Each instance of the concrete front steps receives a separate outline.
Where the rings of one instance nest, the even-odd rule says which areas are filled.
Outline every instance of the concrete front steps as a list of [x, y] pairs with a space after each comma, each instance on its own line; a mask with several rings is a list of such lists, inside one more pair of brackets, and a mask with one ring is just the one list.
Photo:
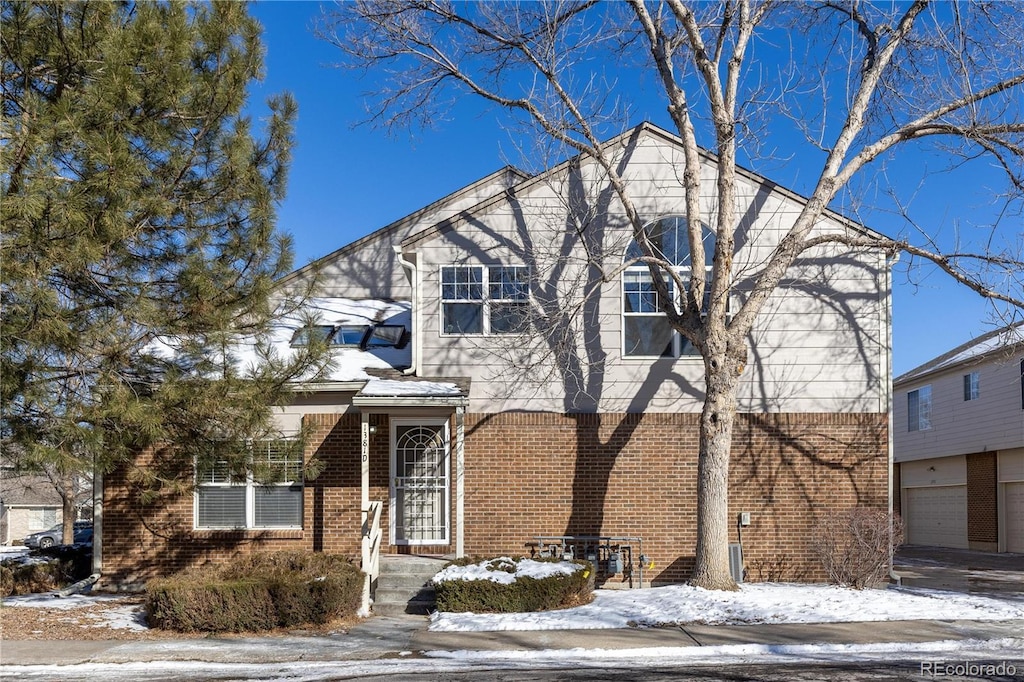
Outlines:
[[372, 611], [375, 615], [427, 614], [433, 611], [436, 605], [434, 588], [430, 585], [431, 578], [447, 563], [447, 559], [410, 555], [380, 555], [380, 572], [373, 600]]

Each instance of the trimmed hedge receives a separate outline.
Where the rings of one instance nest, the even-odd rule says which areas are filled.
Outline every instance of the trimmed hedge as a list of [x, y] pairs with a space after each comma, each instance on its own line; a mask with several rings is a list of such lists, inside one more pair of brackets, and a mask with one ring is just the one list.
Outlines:
[[[519, 576], [514, 582], [507, 584], [484, 579], [470, 580], [445, 580], [435, 584], [437, 610], [451, 612], [506, 613], [543, 611], [569, 607], [587, 603], [591, 600], [594, 587], [594, 572], [591, 563], [584, 560], [574, 560], [582, 568], [567, 575], [555, 575], [539, 579], [528, 576]], [[479, 563], [480, 559], [462, 559], [448, 565], [464, 566]], [[495, 561], [494, 570], [513, 572], [505, 561]], [[557, 564], [559, 559], [541, 559]]]
[[276, 626], [276, 612], [266, 582], [258, 579], [242, 580], [214, 580], [198, 583], [188, 577], [152, 581], [147, 587], [146, 609], [148, 622], [151, 627], [184, 631], [254, 631], [271, 629]]
[[169, 578], [150, 581], [147, 585], [146, 611], [150, 626], [187, 632], [257, 631], [311, 624], [323, 624], [355, 613], [361, 602], [364, 575], [343, 556], [318, 553], [283, 552], [240, 558], [234, 565], [190, 570]]

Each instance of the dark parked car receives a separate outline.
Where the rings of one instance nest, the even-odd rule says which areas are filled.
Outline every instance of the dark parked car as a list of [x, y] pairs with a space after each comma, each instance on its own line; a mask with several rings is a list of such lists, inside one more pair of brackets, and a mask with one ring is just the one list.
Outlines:
[[[63, 526], [59, 524], [45, 530], [28, 535], [22, 543], [29, 548], [47, 548], [62, 543]], [[74, 543], [91, 543], [93, 538], [93, 523], [89, 521], [75, 521], [74, 526]]]

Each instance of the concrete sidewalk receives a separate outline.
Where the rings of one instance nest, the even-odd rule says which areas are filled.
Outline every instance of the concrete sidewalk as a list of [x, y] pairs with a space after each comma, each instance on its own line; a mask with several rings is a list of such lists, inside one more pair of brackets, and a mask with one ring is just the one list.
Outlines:
[[342, 634], [326, 636], [295, 636], [255, 638], [215, 637], [176, 640], [110, 641], [2, 641], [0, 663], [7, 665], [29, 665], [95, 663], [131, 663], [165, 661], [196, 661], [257, 664], [277, 662], [367, 660], [419, 655], [427, 651], [485, 651], [595, 649], [615, 650], [658, 647], [693, 647], [735, 644], [858, 644], [978, 639], [985, 640], [1022, 636], [1024, 620], [992, 621], [901, 621], [838, 623], [667, 627], [663, 628], [452, 633], [428, 631], [425, 616], [375, 617]]

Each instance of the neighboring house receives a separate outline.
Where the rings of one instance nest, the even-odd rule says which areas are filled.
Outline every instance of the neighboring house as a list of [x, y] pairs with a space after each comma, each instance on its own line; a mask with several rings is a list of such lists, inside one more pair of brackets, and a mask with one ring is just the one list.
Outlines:
[[[282, 443], [257, 443], [253, 456], [281, 467], [289, 482], [270, 487], [228, 482], [215, 470], [198, 472], [198, 491], [191, 497], [167, 495], [144, 504], [127, 468], [106, 475], [103, 499], [103, 574], [107, 584], [135, 584], [181, 567], [256, 550], [305, 549], [372, 556], [367, 537], [379, 513], [384, 554], [477, 555], [530, 554], [539, 535], [640, 537], [650, 563], [644, 582], [683, 581], [694, 563], [698, 419], [703, 401], [703, 362], [657, 311], [649, 273], [629, 262], [636, 249], [613, 192], [594, 163], [574, 158], [532, 178], [506, 168], [293, 273], [280, 286], [298, 287], [319, 270], [321, 328], [283, 330], [274, 341], [283, 352], [310, 334], [331, 335], [339, 361], [335, 370], [278, 412], [285, 433], [310, 432], [302, 458], [319, 458], [324, 471], [304, 483]], [[732, 528], [732, 542], [742, 541], [749, 579], [822, 578], [808, 545], [813, 526], [854, 505], [888, 506], [890, 264], [884, 253], [820, 247], [796, 263], [750, 335], [750, 357], [740, 392], [730, 483], [730, 511], [750, 513], [750, 526]], [[689, 263], [680, 172], [684, 152], [676, 137], [645, 123], [607, 142], [661, 248], [685, 275]], [[754, 173], [740, 170], [740, 226], [733, 269], [738, 306], [758, 269], [797, 216], [805, 199]], [[865, 227], [828, 211], [816, 229], [864, 234]], [[703, 183], [714, 186], [713, 158], [707, 155]], [[156, 466], [146, 453], [135, 464]]]
[[48, 529], [62, 521], [62, 502], [53, 485], [45, 476], [16, 474], [11, 467], [3, 467], [0, 471], [0, 545], [20, 545], [26, 536], [37, 531]]
[[894, 460], [896, 487], [899, 492], [897, 506], [906, 524], [906, 543], [981, 550], [1024, 553], [1024, 322], [982, 335], [894, 379]]
[[[62, 501], [52, 481], [45, 475], [19, 473], [15, 466], [0, 464], [0, 545], [18, 545], [28, 534], [48, 529], [63, 521]], [[92, 515], [92, 486], [88, 477], [76, 477], [75, 482], [76, 498], [74, 504], [77, 519], [89, 519]]]

